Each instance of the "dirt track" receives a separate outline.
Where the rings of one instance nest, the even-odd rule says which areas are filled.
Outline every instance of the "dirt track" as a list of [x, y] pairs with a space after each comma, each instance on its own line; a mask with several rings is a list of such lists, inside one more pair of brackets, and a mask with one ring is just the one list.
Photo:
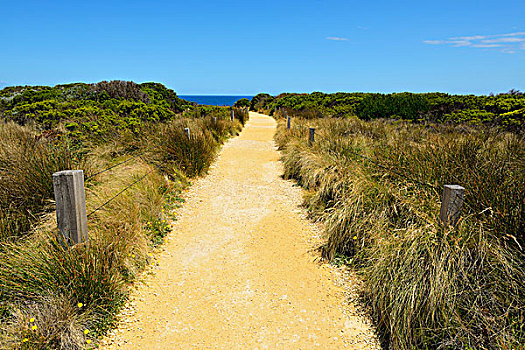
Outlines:
[[310, 251], [319, 243], [315, 228], [302, 217], [299, 206], [301, 202], [301, 189], [280, 177], [282, 171], [278, 153], [273, 142], [276, 124], [272, 118], [251, 112], [250, 119], [241, 135], [225, 145], [219, 158], [206, 177], [197, 181], [191, 188], [171, 234], [158, 258], [157, 264], [133, 292], [130, 304], [121, 316], [122, 322], [118, 329], [103, 342], [103, 349], [209, 349], [374, 349], [379, 347], [369, 324], [356, 313], [353, 305], [344, 302], [344, 290], [335, 283], [342, 277], [335, 269], [315, 262], [316, 254]]

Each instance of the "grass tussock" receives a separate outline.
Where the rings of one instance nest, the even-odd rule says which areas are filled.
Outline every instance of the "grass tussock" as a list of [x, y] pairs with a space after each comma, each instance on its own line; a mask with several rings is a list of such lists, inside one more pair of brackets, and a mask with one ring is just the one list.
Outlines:
[[74, 155], [67, 141], [56, 139], [37, 133], [35, 129], [30, 127], [22, 127], [13, 123], [0, 123], [0, 240], [13, 239], [29, 231], [36, 218], [49, 204], [49, 198], [53, 197], [52, 174], [61, 170], [72, 169], [74, 165], [78, 165], [80, 156]]
[[[476, 129], [438, 125], [417, 125], [401, 122], [380, 121], [366, 122], [355, 119], [309, 120], [310, 126], [316, 126], [317, 142], [310, 147], [307, 143], [306, 121], [294, 119], [295, 127], [290, 131], [281, 123], [276, 139], [282, 150], [286, 177], [295, 179], [308, 190], [304, 203], [312, 217], [326, 224], [327, 241], [323, 249], [324, 255], [333, 262], [350, 264], [363, 275], [364, 293], [387, 346], [394, 349], [516, 349], [525, 343], [525, 264], [524, 245], [525, 197], [525, 142], [521, 136], [488, 129]], [[459, 184], [467, 188], [462, 218], [456, 227], [443, 227], [438, 221], [441, 191], [443, 184]], [[369, 158], [358, 157], [356, 152]]]

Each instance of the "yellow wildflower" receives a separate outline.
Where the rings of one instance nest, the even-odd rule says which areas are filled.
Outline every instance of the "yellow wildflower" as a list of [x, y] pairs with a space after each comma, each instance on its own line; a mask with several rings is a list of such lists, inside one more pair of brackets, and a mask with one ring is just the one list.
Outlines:
[[28, 338], [25, 338], [21, 341], [24, 342], [28, 342]]
[[83, 303], [79, 303], [77, 304], [78, 308], [82, 308], [83, 307]]
[[35, 325], [31, 327], [32, 330], [36, 330], [37, 328], [37, 326]]
[[91, 340], [89, 339], [85, 341], [87, 342], [85, 343], [90, 344], [91, 342]]
[[90, 332], [89, 331], [87, 328], [84, 332], [85, 336], [86, 335]]
[[353, 236], [353, 239], [356, 240], [359, 238], [357, 236]]
[[135, 254], [132, 254], [132, 258], [135, 258]]
[[30, 318], [30, 321], [28, 322], [32, 322], [31, 323], [35, 321], [35, 318]]

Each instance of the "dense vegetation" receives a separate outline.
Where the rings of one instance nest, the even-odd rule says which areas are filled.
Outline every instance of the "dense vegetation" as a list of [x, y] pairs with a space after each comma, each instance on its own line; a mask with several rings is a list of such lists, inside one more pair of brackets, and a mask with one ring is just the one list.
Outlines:
[[[304, 202], [311, 216], [324, 224], [327, 238], [323, 251], [325, 257], [337, 264], [348, 264], [362, 275], [364, 283], [363, 292], [387, 347], [395, 349], [522, 349], [525, 342], [525, 189], [525, 140], [521, 134], [503, 132], [498, 128], [413, 123], [406, 121], [377, 119], [366, 121], [355, 118], [335, 118], [301, 119], [294, 116], [291, 131], [281, 121], [276, 138], [282, 151], [286, 177], [296, 179], [307, 191]], [[438, 221], [443, 184], [458, 184], [466, 187], [466, 196], [461, 219], [455, 227], [446, 227]], [[313, 146], [307, 143], [308, 126], [316, 127], [316, 141]], [[277, 102], [257, 102], [259, 106], [293, 100], [292, 95]]]
[[443, 93], [400, 93], [388, 94], [366, 93], [339, 93], [327, 94], [319, 92], [308, 94], [285, 93], [274, 97], [267, 94], [256, 95], [251, 101], [250, 106], [251, 110], [261, 110], [272, 114], [279, 108], [305, 118], [356, 116], [365, 120], [381, 118], [403, 119], [415, 121], [446, 122], [480, 124], [499, 126], [511, 130], [523, 130], [525, 123], [525, 94], [515, 90], [511, 90], [507, 93], [488, 96], [462, 95], [451, 95]]
[[[186, 109], [190, 103], [177, 97], [173, 91], [168, 89], [161, 84], [155, 83], [136, 84], [132, 82], [112, 81], [93, 84], [76, 84], [58, 85], [54, 87], [40, 86], [27, 86], [9, 87], [0, 91], [0, 117], [23, 125], [34, 121], [41, 129], [67, 132], [70, 137], [78, 138], [85, 134], [91, 139], [93, 135], [98, 137], [105, 136], [110, 137], [118, 134], [123, 131], [138, 132], [142, 124], [146, 122], [158, 122], [172, 119], [179, 113]], [[59, 124], [64, 129], [58, 128]]]
[[[1, 90], [0, 137], [0, 349], [82, 349], [96, 346], [97, 338], [114, 324], [116, 314], [126, 299], [128, 286], [142, 269], [154, 262], [152, 252], [170, 230], [169, 219], [181, 200], [180, 194], [188, 185], [190, 178], [206, 172], [222, 142], [239, 131], [248, 114], [235, 109], [236, 121], [230, 122], [230, 108], [194, 105], [178, 98], [174, 92], [157, 83], [136, 84], [131, 82], [114, 81], [95, 84], [74, 84], [52, 87], [12, 87]], [[89, 244], [81, 244], [66, 250], [59, 242], [53, 203], [52, 172], [73, 168], [83, 169], [86, 176], [86, 194], [89, 217]], [[98, 211], [94, 210], [140, 178], [143, 179]], [[131, 161], [96, 176], [90, 176], [131, 157]], [[187, 137], [184, 128], [190, 128], [191, 136]]]

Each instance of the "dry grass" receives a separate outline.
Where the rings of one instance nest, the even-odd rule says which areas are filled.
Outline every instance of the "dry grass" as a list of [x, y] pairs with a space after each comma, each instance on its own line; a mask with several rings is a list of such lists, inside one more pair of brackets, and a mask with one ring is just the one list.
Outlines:
[[[153, 173], [102, 209], [91, 216], [89, 222], [89, 244], [76, 246], [72, 249], [65, 250], [56, 239], [56, 230], [46, 230], [46, 224], [29, 239], [3, 245], [0, 255], [0, 283], [2, 310], [8, 316], [4, 319], [10, 341], [3, 345], [9, 347], [15, 343], [22, 344], [24, 338], [29, 338], [33, 348], [79, 349], [84, 348], [88, 339], [95, 341], [96, 336], [113, 326], [115, 314], [126, 298], [128, 285], [151, 259], [149, 252], [169, 230], [170, 205], [175, 205], [168, 197], [179, 192], [184, 184], [170, 182], [161, 174]], [[138, 163], [121, 169], [98, 180], [106, 182], [87, 191], [88, 212], [113, 196], [119, 189], [127, 185], [139, 176], [152, 170], [150, 165]], [[39, 328], [29, 333], [24, 331], [28, 326], [27, 316], [34, 317]], [[50, 299], [59, 304], [45, 304]], [[91, 332], [87, 335], [82, 334], [86, 328]], [[78, 303], [83, 305], [80, 309]]]
[[52, 179], [51, 174], [58, 171], [72, 168], [73, 164], [78, 163], [71, 151], [70, 146], [66, 141], [51, 138], [39, 137], [35, 129], [31, 127], [22, 127], [12, 123], [0, 123], [0, 240], [14, 239], [28, 232], [32, 224], [49, 203], [48, 199], [53, 195]]
[[[319, 137], [313, 146], [307, 145], [307, 135], [306, 122], [294, 120], [296, 127], [290, 133], [280, 124], [277, 141], [283, 152], [285, 176], [297, 179], [308, 191], [304, 202], [311, 216], [325, 223], [327, 239], [323, 254], [334, 262], [345, 262], [355, 267], [363, 276], [365, 283], [364, 293], [370, 303], [373, 315], [391, 349], [431, 348], [515, 349], [525, 342], [524, 324], [525, 320], [525, 258], [523, 250], [525, 179], [525, 141], [519, 136], [486, 130], [417, 125], [386, 121], [363, 122], [356, 119], [324, 119], [309, 121], [327, 141]], [[438, 223], [441, 189], [445, 183], [458, 183], [467, 188], [464, 214], [457, 227], [443, 227]], [[357, 156], [354, 151], [401, 173], [397, 175]], [[429, 183], [430, 188], [417, 182]]]
[[[163, 239], [170, 230], [169, 224], [173, 209], [180, 205], [180, 192], [189, 184], [188, 177], [204, 173], [213, 160], [221, 141], [241, 129], [240, 122], [225, 124], [224, 119], [211, 131], [207, 129], [205, 120], [187, 120], [173, 121], [166, 125], [151, 125], [134, 139], [124, 138], [100, 145], [88, 152], [80, 151], [95, 172], [126, 159], [146, 149], [157, 147], [130, 162], [96, 176], [86, 182], [87, 209], [89, 213], [110, 199], [121, 190], [147, 174], [145, 178], [89, 217], [89, 242], [64, 250], [56, 228], [54, 215], [47, 215], [23, 237], [0, 244], [0, 349], [83, 349], [95, 346], [98, 336], [114, 326], [116, 315], [126, 299], [128, 287], [152, 259], [151, 252]], [[20, 192], [15, 198], [21, 197], [20, 207], [25, 211], [28, 195], [39, 190], [38, 203], [47, 203], [52, 196], [51, 174], [58, 168], [71, 168], [71, 163], [53, 162], [54, 156], [61, 160], [55, 148], [35, 148], [38, 160], [30, 164], [43, 164], [39, 172], [26, 174], [26, 181], [20, 180]], [[32, 145], [33, 134], [25, 128], [9, 125], [10, 144]], [[7, 147], [3, 159], [20, 166], [22, 173], [23, 157], [19, 148]], [[188, 126], [192, 129], [192, 139], [188, 139], [181, 129]]]

